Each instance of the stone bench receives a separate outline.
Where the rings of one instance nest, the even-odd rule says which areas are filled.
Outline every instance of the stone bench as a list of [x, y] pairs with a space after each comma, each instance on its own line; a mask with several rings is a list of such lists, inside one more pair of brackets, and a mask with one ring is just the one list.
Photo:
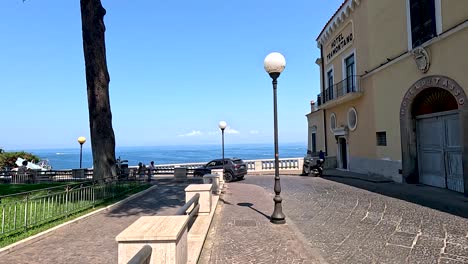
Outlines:
[[146, 245], [151, 246], [152, 251], [149, 263], [157, 263], [174, 264], [191, 263], [195, 264], [201, 251], [205, 239], [219, 198], [218, 195], [212, 195], [212, 184], [192, 184], [185, 188], [186, 197], [185, 202], [189, 201], [192, 197], [198, 193], [200, 194], [199, 203], [200, 207], [195, 221], [190, 230], [188, 226], [190, 215], [156, 216], [143, 216], [136, 221], [119, 234], [116, 238], [118, 245], [118, 264], [125, 264], [130, 260]]
[[118, 244], [118, 264], [126, 264], [143, 246], [147, 245], [151, 246], [152, 250], [151, 258], [149, 263], [166, 263], [183, 264], [187, 263], [187, 235], [188, 233], [187, 224], [190, 217], [186, 215], [179, 215], [175, 216], [145, 216], [141, 217], [116, 237]]

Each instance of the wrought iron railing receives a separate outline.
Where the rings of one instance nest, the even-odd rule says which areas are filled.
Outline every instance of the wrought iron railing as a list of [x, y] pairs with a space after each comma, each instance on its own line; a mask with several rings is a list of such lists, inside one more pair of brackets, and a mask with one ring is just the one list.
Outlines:
[[360, 91], [360, 76], [354, 75], [346, 78], [338, 83], [337, 83], [332, 86], [327, 88], [321, 93], [317, 97], [317, 102], [319, 106], [329, 101], [334, 100], [347, 94], [358, 92]]
[[1, 219], [0, 238], [6, 236], [17, 233], [23, 232], [30, 228], [50, 222], [59, 218], [65, 217], [92, 207], [102, 202], [107, 199], [121, 195], [142, 185], [140, 181], [120, 181], [113, 179], [106, 179], [100, 183], [90, 181], [77, 184], [73, 184], [10, 195], [0, 196], [0, 207]]

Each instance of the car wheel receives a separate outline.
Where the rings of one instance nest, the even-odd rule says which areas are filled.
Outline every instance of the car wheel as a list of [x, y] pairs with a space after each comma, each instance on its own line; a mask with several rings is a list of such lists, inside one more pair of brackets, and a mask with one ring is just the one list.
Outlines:
[[231, 182], [233, 179], [233, 177], [231, 173], [229, 172], [225, 172], [224, 174], [224, 178], [225, 182]]
[[203, 175], [199, 173], [195, 173], [194, 176], [195, 177], [202, 177]]

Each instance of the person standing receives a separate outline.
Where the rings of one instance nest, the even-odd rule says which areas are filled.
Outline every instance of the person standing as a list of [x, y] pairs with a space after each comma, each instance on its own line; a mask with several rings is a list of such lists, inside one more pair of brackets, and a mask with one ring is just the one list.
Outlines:
[[143, 178], [145, 174], [145, 166], [146, 165], [142, 164], [142, 162], [139, 162], [137, 172], [138, 178]]
[[154, 161], [151, 161], [149, 166], [148, 167], [148, 181], [151, 181], [152, 176], [154, 173], [156, 169], [155, 164], [154, 166]]

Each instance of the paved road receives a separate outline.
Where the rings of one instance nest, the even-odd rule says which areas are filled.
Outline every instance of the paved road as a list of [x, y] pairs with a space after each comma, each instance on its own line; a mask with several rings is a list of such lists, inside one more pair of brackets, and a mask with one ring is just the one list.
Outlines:
[[[404, 185], [393, 183], [380, 183], [351, 179], [302, 177], [298, 176], [282, 176], [281, 182], [284, 211], [288, 220], [294, 222], [311, 247], [319, 249], [323, 257], [330, 263], [454, 263], [452, 264], [468, 263], [468, 221], [466, 217], [468, 213], [468, 199], [459, 194], [426, 186]], [[255, 184], [263, 187], [272, 194], [273, 176], [249, 176], [241, 184]], [[404, 198], [413, 202], [406, 201], [398, 198]], [[436, 210], [425, 206], [433, 206]], [[451, 212], [447, 213], [440, 210]]]
[[198, 263], [203, 264], [275, 264], [307, 264], [320, 263], [320, 254], [307, 246], [307, 242], [297, 236], [290, 224], [282, 225], [276, 225], [269, 222], [269, 217], [272, 212], [272, 201], [269, 193], [259, 186], [234, 182], [229, 184], [221, 198], [212, 224]]
[[174, 213], [180, 206], [184, 204], [185, 196], [184, 188], [191, 182], [178, 183], [173, 181], [158, 181], [157, 188], [141, 196], [108, 211], [103, 211], [97, 214], [53, 231], [37, 240], [31, 244], [17, 249], [8, 254], [0, 256], [0, 263], [17, 264], [30, 263], [117, 263], [117, 243], [114, 238], [122, 231], [140, 217], [144, 215], [169, 215]]

